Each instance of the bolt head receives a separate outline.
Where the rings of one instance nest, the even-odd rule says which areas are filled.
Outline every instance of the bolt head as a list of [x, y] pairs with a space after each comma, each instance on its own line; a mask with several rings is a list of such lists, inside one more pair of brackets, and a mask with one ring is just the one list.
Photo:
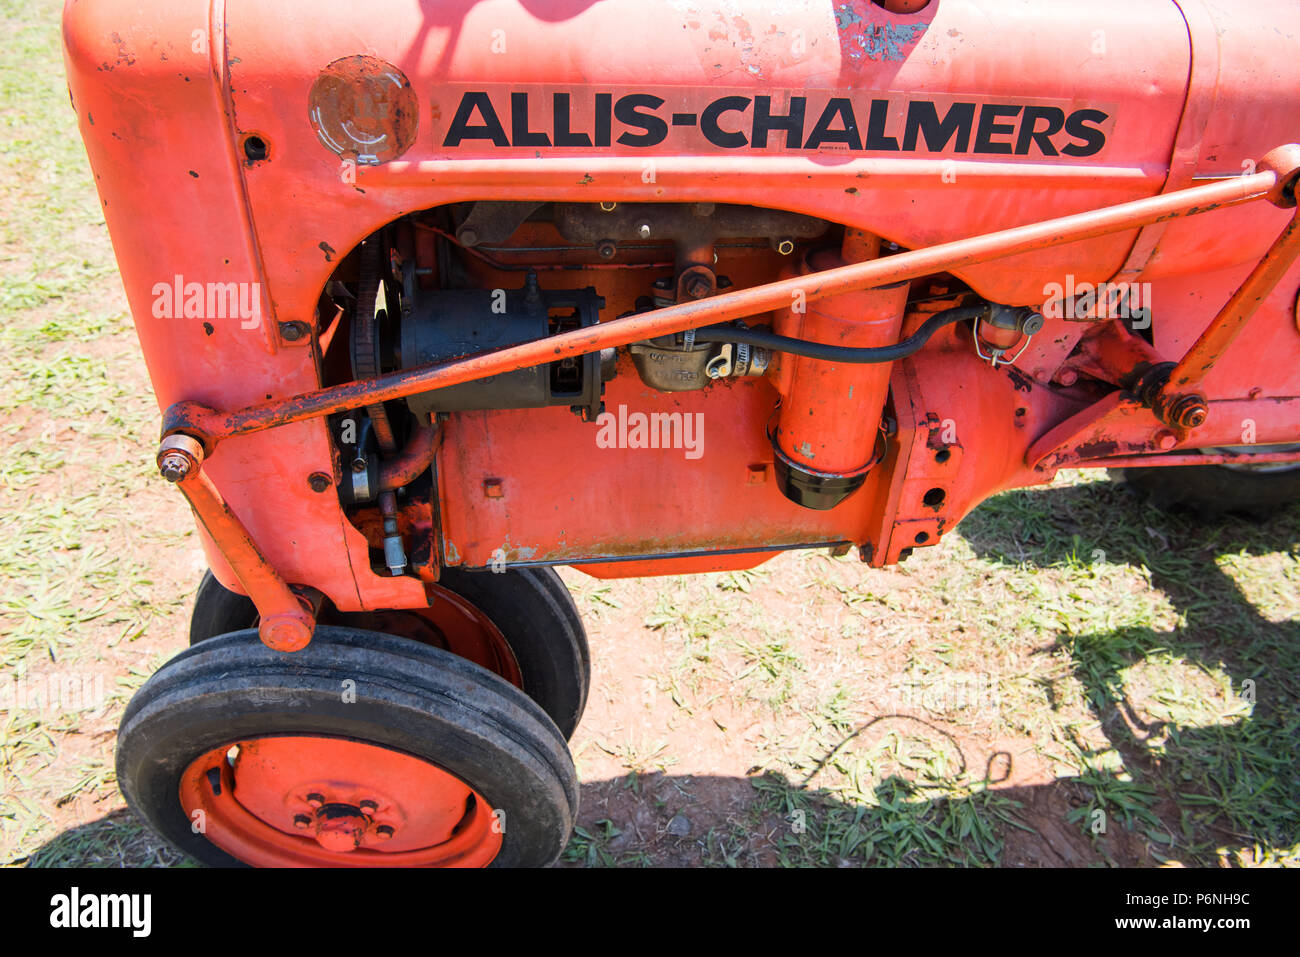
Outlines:
[[688, 282], [685, 290], [688, 295], [695, 299], [704, 298], [709, 294], [711, 287], [707, 280], [702, 277], [697, 276]]
[[310, 487], [314, 492], [321, 493], [326, 491], [332, 484], [330, 476], [322, 472], [315, 472], [310, 475], [308, 481]]
[[471, 246], [476, 244], [479, 240], [478, 232], [472, 227], [461, 228], [457, 235], [459, 239], [463, 244]]
[[299, 829], [305, 829], [310, 827], [312, 823], [312, 818], [309, 816], [304, 814], [295, 815], [293, 822], [295, 827]]
[[642, 239], [648, 239], [651, 235], [651, 226], [647, 223], [642, 223], [637, 228], [637, 235]]
[[1163, 451], [1171, 451], [1178, 443], [1177, 436], [1167, 430], [1162, 430], [1156, 433], [1155, 440], [1156, 446]]
[[324, 803], [324, 796], [317, 792], [311, 792], [306, 797], [306, 801], [308, 805], [314, 808], [320, 808]]
[[362, 812], [367, 815], [372, 815], [377, 811], [379, 806], [377, 801], [367, 799], [359, 802], [359, 807]]
[[306, 323], [299, 321], [289, 321], [280, 323], [279, 327], [281, 338], [289, 342], [296, 342], [306, 337], [309, 333], [309, 329]]
[[375, 831], [376, 835], [379, 839], [386, 840], [391, 839], [395, 833], [395, 829], [388, 825], [379, 825]]
[[160, 473], [165, 480], [172, 483], [177, 483], [184, 479], [189, 473], [191, 465], [188, 457], [179, 451], [169, 451], [163, 455], [159, 462]]

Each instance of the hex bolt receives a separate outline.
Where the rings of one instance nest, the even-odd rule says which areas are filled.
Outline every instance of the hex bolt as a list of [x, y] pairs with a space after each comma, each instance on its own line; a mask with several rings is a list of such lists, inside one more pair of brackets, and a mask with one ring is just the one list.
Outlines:
[[160, 475], [169, 483], [178, 483], [188, 475], [191, 467], [190, 458], [183, 453], [178, 451], [169, 451], [162, 456], [159, 462]]
[[381, 825], [376, 828], [375, 834], [378, 838], [384, 840], [391, 839], [395, 832], [395, 830], [392, 826], [386, 825]]
[[1169, 409], [1169, 422], [1176, 427], [1187, 429], [1194, 428], [1203, 424], [1208, 415], [1208, 407], [1204, 399], [1198, 395], [1185, 395], [1176, 399]]
[[793, 253], [795, 246], [794, 242], [788, 238], [782, 238], [775, 243], [775, 248], [778, 253], [783, 256], [788, 256]]
[[322, 493], [329, 489], [333, 483], [330, 476], [323, 472], [314, 472], [309, 476], [308, 483], [312, 490], [318, 493]]
[[638, 225], [636, 231], [638, 236], [642, 239], [649, 239], [651, 235], [651, 228], [649, 223], [642, 222]]
[[279, 323], [280, 337], [289, 342], [296, 342], [308, 336], [310, 331], [307, 323], [297, 320]]
[[467, 246], [472, 246], [478, 243], [479, 236], [476, 230], [472, 227], [463, 227], [457, 232], [457, 237], [461, 243]]
[[617, 253], [617, 244], [612, 240], [606, 239], [599, 242], [596, 247], [597, 252], [600, 258], [608, 260], [614, 258]]
[[310, 816], [303, 814], [299, 814], [294, 817], [293, 821], [295, 828], [304, 829], [310, 827], [312, 823], [312, 819]]
[[694, 299], [699, 299], [708, 296], [711, 291], [711, 284], [702, 276], [696, 276], [688, 281], [685, 288], [687, 295]]
[[599, 204], [600, 209], [605, 212], [613, 212], [617, 207], [617, 203], [615, 202], [604, 201]]
[[320, 808], [324, 803], [324, 796], [317, 792], [313, 792], [306, 795], [306, 803], [313, 808]]
[[1178, 443], [1177, 436], [1171, 432], [1166, 430], [1160, 430], [1155, 433], [1154, 439], [1156, 446], [1163, 451], [1171, 451]]
[[359, 807], [361, 811], [369, 816], [377, 812], [379, 806], [377, 801], [366, 799], [359, 802]]

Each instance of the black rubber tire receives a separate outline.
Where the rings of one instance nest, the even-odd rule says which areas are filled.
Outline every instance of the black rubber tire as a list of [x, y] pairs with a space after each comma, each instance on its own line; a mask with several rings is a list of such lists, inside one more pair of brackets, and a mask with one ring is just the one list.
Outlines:
[[[442, 650], [381, 633], [319, 625], [309, 647], [289, 655], [267, 649], [252, 629], [217, 637], [183, 651], [150, 678], [128, 703], [119, 728], [116, 766], [119, 786], [129, 806], [168, 842], [197, 861], [214, 866], [238, 866], [240, 862], [192, 830], [178, 797], [180, 777], [192, 760], [225, 743], [259, 735], [292, 734], [345, 737], [388, 747], [428, 760], [465, 781], [505, 815], [502, 848], [492, 866], [544, 866], [554, 861], [564, 849], [576, 819], [578, 796], [577, 776], [563, 736], [541, 709], [518, 689], [482, 668]], [[344, 702], [339, 685], [346, 678], [356, 682], [355, 702]]]
[[[519, 666], [525, 693], [539, 703], [567, 738], [571, 737], [585, 709], [591, 678], [590, 656], [585, 630], [571, 596], [559, 576], [551, 568], [521, 568], [498, 573], [444, 569], [438, 583], [481, 609], [502, 633]], [[199, 586], [191, 619], [190, 642], [194, 644], [228, 632], [252, 627], [258, 616], [251, 599], [227, 590], [207, 571]], [[335, 613], [337, 624], [349, 625], [347, 613]]]
[[1170, 510], [1187, 509], [1207, 518], [1235, 512], [1263, 519], [1300, 500], [1300, 469], [1270, 473], [1235, 470], [1213, 465], [1195, 465], [1120, 469], [1109, 470], [1111, 476], [1157, 507]]

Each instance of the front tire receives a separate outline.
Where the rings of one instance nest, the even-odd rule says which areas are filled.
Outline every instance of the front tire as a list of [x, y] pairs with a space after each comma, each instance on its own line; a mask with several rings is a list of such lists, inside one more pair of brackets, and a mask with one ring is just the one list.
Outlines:
[[563, 737], [545, 713], [524, 694], [501, 679], [447, 652], [384, 634], [320, 625], [307, 648], [290, 654], [267, 649], [252, 629], [213, 638], [180, 653], [149, 679], [128, 704], [118, 733], [118, 784], [131, 808], [176, 848], [208, 865], [441, 866], [544, 866], [559, 857], [573, 828], [578, 804], [577, 777]]
[[[541, 705], [567, 738], [571, 737], [585, 709], [591, 677], [590, 657], [585, 630], [571, 596], [558, 575], [551, 568], [520, 568], [498, 573], [444, 569], [438, 584], [430, 587], [434, 607], [426, 609], [342, 613], [325, 604], [319, 623], [382, 631], [439, 647], [471, 660], [516, 685]], [[205, 572], [198, 589], [190, 626], [190, 643], [196, 644], [219, 635], [256, 626], [259, 617], [251, 599], [224, 588], [210, 572]]]

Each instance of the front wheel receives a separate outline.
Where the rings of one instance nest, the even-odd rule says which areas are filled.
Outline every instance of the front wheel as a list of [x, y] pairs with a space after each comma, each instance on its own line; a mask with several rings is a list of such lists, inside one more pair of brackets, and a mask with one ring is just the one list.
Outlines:
[[[546, 711], [567, 738], [572, 736], [585, 708], [592, 673], [586, 635], [575, 604], [560, 578], [551, 568], [521, 568], [498, 573], [444, 569], [438, 584], [425, 586], [432, 597], [428, 608], [353, 612], [340, 612], [327, 602], [321, 610], [318, 623], [385, 632], [445, 650], [481, 666], [523, 690]], [[251, 599], [226, 589], [207, 571], [199, 585], [191, 618], [190, 643], [195, 644], [229, 632], [256, 627], [259, 617]]]
[[442, 650], [375, 632], [320, 625], [307, 648], [290, 654], [267, 649], [252, 629], [217, 637], [181, 652], [148, 680], [127, 705], [118, 734], [117, 777], [128, 805], [169, 842], [200, 862], [212, 865], [301, 866], [542, 866], [553, 862], [564, 848], [577, 815], [577, 778], [563, 736], [540, 708], [519, 690], [483, 669]]

